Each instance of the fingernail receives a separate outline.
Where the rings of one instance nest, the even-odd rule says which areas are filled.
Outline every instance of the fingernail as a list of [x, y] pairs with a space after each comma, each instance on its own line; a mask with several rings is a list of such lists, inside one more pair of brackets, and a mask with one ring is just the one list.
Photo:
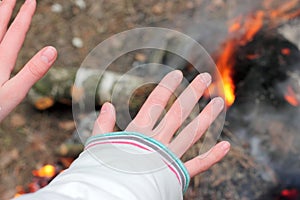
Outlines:
[[224, 101], [221, 97], [217, 97], [213, 99], [213, 106], [220, 109], [221, 111], [224, 107]]
[[109, 111], [109, 104], [108, 103], [104, 103], [101, 108], [101, 113], [103, 114]]
[[41, 56], [41, 60], [47, 64], [53, 63], [51, 62], [54, 60], [56, 56], [56, 49], [53, 47], [48, 47], [42, 52]]
[[183, 73], [179, 70], [176, 70], [172, 72], [172, 77], [176, 80], [178, 81], [181, 80], [182, 74]]
[[210, 74], [206, 73], [201, 73], [199, 76], [201, 81], [208, 86], [211, 84], [212, 79]]
[[225, 154], [226, 153], [230, 150], [230, 143], [228, 142], [224, 142], [221, 147]]

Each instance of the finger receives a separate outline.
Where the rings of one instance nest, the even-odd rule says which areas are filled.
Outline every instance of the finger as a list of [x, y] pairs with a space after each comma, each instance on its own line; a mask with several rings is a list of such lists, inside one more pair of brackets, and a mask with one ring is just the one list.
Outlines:
[[132, 122], [128, 126], [125, 130], [132, 131], [138, 131], [147, 134], [147, 132], [152, 131], [152, 129], [156, 123], [159, 117], [163, 111], [169, 99], [176, 89], [181, 82], [183, 77], [182, 72], [178, 70], [175, 70], [166, 75], [158, 85], [149, 96], [136, 116]]
[[190, 177], [193, 177], [207, 170], [222, 159], [229, 151], [230, 149], [230, 143], [225, 141], [224, 141], [215, 145], [210, 151], [205, 153], [190, 160], [185, 163], [185, 167], [186, 167], [190, 175]]
[[170, 109], [162, 120], [154, 130], [155, 135], [158, 135], [154, 138], [164, 143], [168, 143], [173, 135], [183, 122], [188, 116], [198, 101], [207, 87], [211, 82], [211, 76], [207, 73], [202, 73], [195, 78], [192, 82], [183, 92], [174, 103]]
[[44, 76], [44, 75], [49, 69], [54, 62], [57, 56], [57, 50], [53, 47], [45, 47], [34, 56], [23, 68], [18, 74], [4, 84], [1, 89], [0, 98], [0, 105], [1, 109], [0, 114], [0, 118], [7, 114], [18, 104], [23, 100], [27, 93], [34, 83]]
[[212, 124], [223, 109], [224, 107], [224, 102], [222, 98], [218, 97], [212, 100], [195, 119], [183, 129], [177, 137], [173, 140], [169, 146], [170, 149], [179, 157], [181, 157], [194, 143], [198, 141], [203, 134], [204, 134], [211, 124]]
[[107, 102], [104, 104], [103, 104], [99, 115], [96, 121], [95, 122], [93, 130], [93, 135], [106, 133], [113, 132], [114, 126], [115, 126], [116, 118], [115, 109], [113, 105]]
[[36, 5], [36, 1], [34, 0], [26, 0], [12, 24], [6, 33], [0, 45], [0, 64], [1, 62], [0, 68], [2, 79], [0, 79], [0, 84], [3, 84], [7, 79], [8, 81], [11, 71], [12, 71], [16, 61], [18, 53], [24, 41], [25, 37], [30, 25], [31, 20], [35, 10]]
[[34, 83], [35, 83], [44, 76], [47, 71], [49, 70], [51, 66], [55, 61], [57, 57], [57, 52], [55, 48], [51, 46], [48, 46], [39, 51], [23, 68], [17, 75], [12, 78], [9, 82], [17, 88], [27, 91], [31, 88]]
[[0, 20], [0, 43], [3, 38], [7, 29], [8, 24], [12, 14], [14, 6], [15, 6], [16, 0], [5, 0], [1, 2], [0, 3], [0, 11], [1, 15]]

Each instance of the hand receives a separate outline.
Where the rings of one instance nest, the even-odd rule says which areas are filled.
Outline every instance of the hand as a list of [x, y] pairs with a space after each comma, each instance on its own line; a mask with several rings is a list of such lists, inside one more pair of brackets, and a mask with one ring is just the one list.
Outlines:
[[26, 64], [18, 74], [11, 78], [10, 77], [16, 63], [17, 56], [21, 48], [30, 25], [36, 6], [36, 0], [26, 0], [10, 27], [7, 29], [16, 0], [4, 0], [0, 2], [0, 11], [1, 15], [0, 20], [0, 122], [22, 101], [33, 84], [43, 76], [54, 62], [57, 56], [55, 48], [49, 46], [42, 49]]
[[[183, 77], [181, 72], [177, 70], [167, 74], [149, 96], [136, 116], [126, 129], [126, 131], [132, 131], [142, 133], [159, 141], [168, 147], [180, 158], [205, 132], [223, 109], [224, 107], [224, 102], [222, 98], [218, 97], [213, 99], [194, 120], [187, 125], [178, 135], [175, 139], [171, 141], [175, 133], [191, 112], [193, 108], [197, 103], [211, 81], [211, 77], [208, 73], [204, 73], [197, 76], [178, 98], [171, 107], [164, 117], [156, 127], [155, 126], [168, 101], [172, 94], [181, 82]], [[209, 151], [186, 162], [185, 165], [191, 177], [192, 177], [208, 169], [223, 158], [228, 152], [230, 148], [230, 144], [225, 141], [217, 144]], [[113, 132], [116, 120], [115, 110], [113, 105], [109, 103], [105, 103], [102, 107], [98, 118], [95, 123], [93, 131], [93, 135], [97, 134], [101, 134], [109, 132]]]

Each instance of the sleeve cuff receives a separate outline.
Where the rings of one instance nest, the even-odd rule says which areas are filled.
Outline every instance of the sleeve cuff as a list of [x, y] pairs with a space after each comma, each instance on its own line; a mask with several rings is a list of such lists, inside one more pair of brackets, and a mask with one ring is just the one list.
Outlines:
[[103, 134], [99, 134], [95, 136], [90, 137], [87, 141], [85, 145], [85, 150], [88, 150], [96, 146], [103, 144], [127, 145], [147, 151], [152, 152], [157, 152], [162, 160], [177, 178], [182, 188], [183, 193], [185, 193], [189, 185], [190, 177], [188, 172], [184, 165], [178, 157], [173, 153], [163, 144], [156, 140], [152, 138], [139, 133], [133, 132], [129, 132], [123, 131], [125, 132], [115, 132]]

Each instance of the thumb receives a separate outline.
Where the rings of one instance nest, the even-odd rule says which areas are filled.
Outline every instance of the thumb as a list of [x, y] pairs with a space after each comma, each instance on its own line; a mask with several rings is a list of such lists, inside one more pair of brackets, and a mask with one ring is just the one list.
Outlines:
[[110, 103], [107, 102], [103, 104], [99, 115], [96, 121], [95, 122], [93, 130], [93, 135], [102, 134], [109, 132], [112, 132], [114, 128], [116, 120], [115, 107]]

